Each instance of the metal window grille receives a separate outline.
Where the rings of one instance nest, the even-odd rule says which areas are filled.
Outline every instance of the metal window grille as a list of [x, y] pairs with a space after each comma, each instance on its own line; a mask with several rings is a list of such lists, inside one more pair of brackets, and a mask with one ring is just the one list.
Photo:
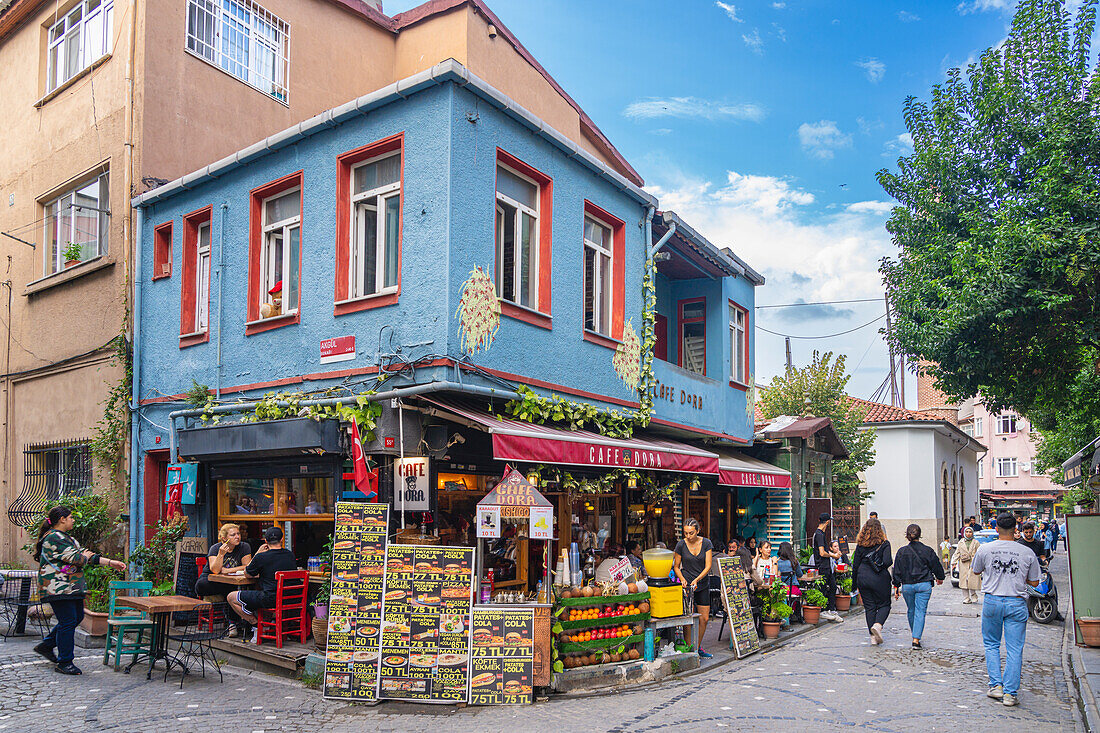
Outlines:
[[19, 495], [8, 508], [9, 521], [18, 526], [24, 527], [43, 510], [48, 502], [67, 496], [81, 495], [92, 487], [92, 463], [89, 441], [83, 439], [41, 444], [29, 444], [24, 449], [24, 485]]
[[186, 49], [260, 91], [273, 97], [284, 104], [288, 104], [289, 52], [289, 25], [251, 0], [188, 0], [186, 39]]

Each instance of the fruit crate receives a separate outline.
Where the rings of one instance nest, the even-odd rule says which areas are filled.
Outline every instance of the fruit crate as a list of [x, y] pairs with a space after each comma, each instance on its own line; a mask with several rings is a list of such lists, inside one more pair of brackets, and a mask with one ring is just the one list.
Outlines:
[[649, 613], [626, 616], [619, 616], [603, 618], [577, 620], [573, 621], [560, 621], [563, 630], [567, 630], [597, 628], [603, 626], [615, 626], [648, 621], [650, 617]]
[[557, 605], [572, 608], [579, 608], [599, 605], [643, 601], [649, 600], [650, 596], [650, 592], [646, 591], [632, 594], [608, 596], [598, 596], [574, 598], [558, 598], [556, 601]]
[[560, 654], [566, 654], [587, 653], [593, 651], [601, 651], [610, 648], [618, 647], [621, 643], [629, 648], [631, 644], [636, 644], [644, 641], [644, 634], [636, 634], [626, 637], [621, 637], [610, 639], [601, 639], [582, 642], [558, 642], [558, 650]]

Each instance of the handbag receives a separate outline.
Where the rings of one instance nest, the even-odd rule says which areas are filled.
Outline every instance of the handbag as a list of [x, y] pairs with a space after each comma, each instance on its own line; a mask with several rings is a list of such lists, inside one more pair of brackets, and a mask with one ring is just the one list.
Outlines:
[[864, 558], [863, 562], [870, 566], [873, 571], [877, 573], [883, 572], [888, 566], [884, 562], [882, 555], [884, 544], [880, 544], [870, 553]]

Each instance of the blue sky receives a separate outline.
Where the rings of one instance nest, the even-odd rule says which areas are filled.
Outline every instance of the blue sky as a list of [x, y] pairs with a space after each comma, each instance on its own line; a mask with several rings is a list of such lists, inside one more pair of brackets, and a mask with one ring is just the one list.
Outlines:
[[[1006, 37], [1014, 4], [1009, 0], [942, 0], [902, 3], [879, 0], [748, 0], [741, 2], [642, 0], [488, 0], [493, 10], [596, 122], [645, 179], [647, 188], [717, 245], [730, 247], [769, 279], [757, 292], [757, 305], [882, 297], [878, 261], [894, 251], [884, 226], [890, 206], [874, 175], [909, 150], [901, 110], [908, 94], [925, 99], [949, 68], [966, 64]], [[814, 348], [848, 354], [849, 392], [868, 399], [887, 374], [889, 361], [877, 324], [830, 339], [791, 341], [795, 364], [807, 363]], [[884, 305], [878, 303], [759, 310], [757, 326], [798, 337], [831, 334], [854, 328], [884, 314]], [[783, 370], [784, 339], [757, 329], [756, 382], [765, 383]], [[393, 15], [419, 3], [385, 0], [385, 13]], [[906, 406], [915, 407], [915, 383], [910, 376]]]

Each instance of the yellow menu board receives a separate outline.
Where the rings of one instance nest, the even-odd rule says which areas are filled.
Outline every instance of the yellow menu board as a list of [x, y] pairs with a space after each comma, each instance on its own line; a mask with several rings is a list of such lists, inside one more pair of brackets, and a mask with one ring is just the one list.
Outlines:
[[471, 669], [471, 705], [529, 704], [533, 701], [534, 643], [534, 608], [499, 606], [478, 606], [473, 609]]

